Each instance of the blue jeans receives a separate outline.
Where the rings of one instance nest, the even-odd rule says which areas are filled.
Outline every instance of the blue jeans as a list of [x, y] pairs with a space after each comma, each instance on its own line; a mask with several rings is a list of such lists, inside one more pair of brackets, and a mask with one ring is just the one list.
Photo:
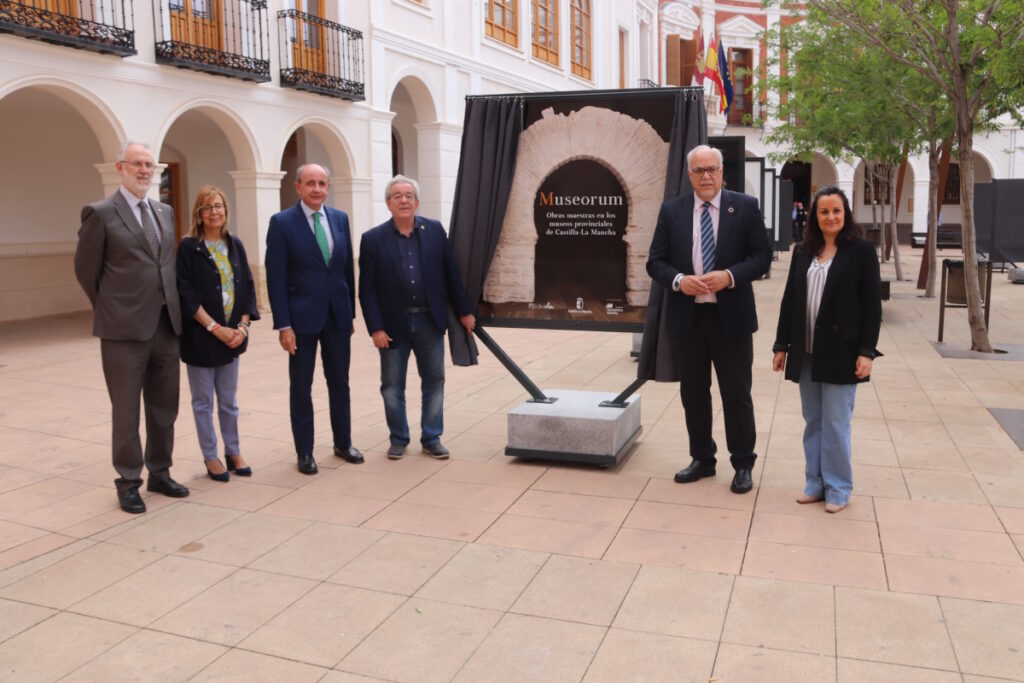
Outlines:
[[398, 342], [393, 341], [388, 349], [380, 349], [381, 365], [381, 394], [384, 400], [386, 421], [390, 432], [391, 444], [407, 445], [410, 440], [409, 428], [406, 413], [405, 387], [410, 351], [415, 355], [418, 373], [421, 379], [422, 402], [421, 421], [421, 443], [425, 445], [438, 443], [443, 430], [444, 348], [444, 335], [437, 327], [427, 312], [406, 313], [408, 334]]
[[846, 505], [852, 492], [851, 438], [852, 416], [857, 384], [834, 384], [811, 381], [812, 356], [805, 354], [799, 384], [803, 416], [806, 424], [803, 440], [806, 465], [806, 476], [805, 495], [824, 498], [827, 503]]
[[240, 455], [238, 428], [238, 419], [239, 411], [236, 399], [236, 393], [238, 378], [239, 358], [235, 357], [231, 363], [214, 367], [201, 367], [185, 364], [192, 398], [191, 403], [201, 452], [205, 460], [217, 460], [217, 438], [213, 422], [213, 403], [216, 396], [220, 428], [226, 455]]

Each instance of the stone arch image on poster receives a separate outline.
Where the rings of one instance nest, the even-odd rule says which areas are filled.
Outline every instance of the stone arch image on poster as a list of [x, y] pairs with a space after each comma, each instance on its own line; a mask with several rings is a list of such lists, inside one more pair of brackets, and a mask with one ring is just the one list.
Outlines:
[[[611, 174], [625, 196], [625, 224], [621, 237], [625, 244], [625, 264], [616, 264], [624, 275], [624, 307], [646, 307], [650, 286], [646, 265], [650, 245], [663, 197], [669, 145], [648, 122], [604, 107], [586, 106], [564, 115], [549, 107], [543, 110], [539, 119], [523, 131], [519, 142], [515, 174], [498, 244], [486, 280], [483, 299], [497, 309], [511, 304], [528, 305], [532, 309], [545, 307], [546, 302], [537, 302], [536, 273], [539, 235], [534, 212], [539, 203], [557, 201], [550, 192], [541, 197], [541, 188], [552, 175], [570, 164], [583, 161], [594, 162]], [[600, 215], [602, 197], [575, 196], [576, 206], [567, 207], [568, 216]], [[586, 208], [596, 213], [572, 213]]]

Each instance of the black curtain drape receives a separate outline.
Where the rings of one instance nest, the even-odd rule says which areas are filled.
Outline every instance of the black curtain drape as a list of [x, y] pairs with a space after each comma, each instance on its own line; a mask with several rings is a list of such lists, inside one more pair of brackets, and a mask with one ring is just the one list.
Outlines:
[[[664, 195], [666, 200], [692, 190], [686, 170], [685, 154], [695, 146], [707, 143], [706, 124], [706, 113], [702, 92], [696, 89], [677, 92], [675, 100], [674, 117], [670, 140], [669, 156]], [[674, 345], [665, 328], [666, 299], [669, 294], [659, 282], [652, 281], [645, 321], [637, 372], [638, 379], [661, 381], [681, 381], [678, 345]]]
[[[449, 237], [470, 305], [475, 309], [481, 300], [485, 281], [498, 241], [513, 181], [519, 138], [523, 128], [523, 98], [514, 96], [467, 98], [458, 177], [449, 232]], [[449, 310], [449, 341], [453, 364], [461, 366], [478, 364], [478, 352], [474, 337], [461, 326], [453, 311]]]

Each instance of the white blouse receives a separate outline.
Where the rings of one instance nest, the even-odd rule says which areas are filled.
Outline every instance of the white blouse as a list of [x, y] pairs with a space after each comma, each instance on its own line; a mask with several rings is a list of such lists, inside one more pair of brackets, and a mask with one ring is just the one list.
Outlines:
[[822, 296], [829, 268], [832, 264], [833, 258], [821, 263], [816, 257], [809, 266], [807, 273], [807, 292], [805, 352], [810, 354], [813, 348], [814, 332], [814, 326], [818, 314]]

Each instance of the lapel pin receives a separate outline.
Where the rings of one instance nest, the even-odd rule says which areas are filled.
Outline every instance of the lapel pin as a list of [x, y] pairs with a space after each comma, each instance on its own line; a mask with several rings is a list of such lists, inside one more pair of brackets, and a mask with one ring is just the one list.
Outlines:
[[734, 208], [730, 206], [727, 210], [730, 213], [734, 213]]

